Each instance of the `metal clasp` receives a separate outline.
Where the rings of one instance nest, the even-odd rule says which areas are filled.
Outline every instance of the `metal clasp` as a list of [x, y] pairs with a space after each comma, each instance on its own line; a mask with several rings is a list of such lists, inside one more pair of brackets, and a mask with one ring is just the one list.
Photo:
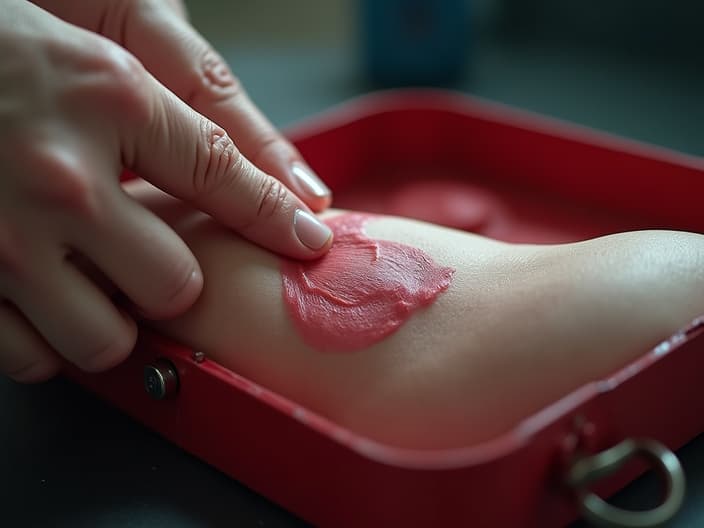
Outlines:
[[[581, 512], [585, 519], [597, 526], [608, 528], [649, 528], [661, 526], [675, 515], [683, 503], [685, 492], [685, 478], [683, 470], [675, 454], [662, 444], [651, 439], [627, 439], [611, 448], [594, 455], [581, 457], [574, 461], [567, 473], [567, 483], [576, 493], [580, 504]], [[615, 507], [588, 490], [589, 485], [616, 472], [628, 461], [638, 456], [648, 461], [664, 482], [665, 492], [662, 503], [653, 509], [642, 511], [633, 511]]]

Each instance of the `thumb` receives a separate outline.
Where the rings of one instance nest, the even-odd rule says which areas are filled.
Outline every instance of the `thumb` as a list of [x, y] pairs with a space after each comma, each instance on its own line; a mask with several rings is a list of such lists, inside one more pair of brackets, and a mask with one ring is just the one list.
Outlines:
[[302, 201], [281, 182], [257, 168], [240, 152], [225, 130], [189, 107], [145, 71], [149, 102], [146, 123], [140, 127], [125, 127], [121, 134], [123, 159], [126, 166], [167, 193], [189, 202], [258, 245], [292, 258], [309, 259], [318, 257], [329, 249], [332, 239], [331, 230], [314, 215]]

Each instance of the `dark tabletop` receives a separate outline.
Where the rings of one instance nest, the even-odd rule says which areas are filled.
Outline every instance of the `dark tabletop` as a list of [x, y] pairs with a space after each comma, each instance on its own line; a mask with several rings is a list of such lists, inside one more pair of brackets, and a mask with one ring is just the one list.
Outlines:
[[[67, 381], [55, 380], [39, 386], [22, 386], [0, 378], [0, 527], [103, 527], [273, 527], [290, 528], [306, 524], [241, 485], [184, 452]], [[563, 12], [563, 24], [556, 26], [534, 12], [522, 13], [521, 2], [500, 1], [504, 14], [494, 8], [485, 16], [501, 18], [493, 32], [477, 24], [466, 75], [453, 88], [698, 155], [704, 155], [704, 69], [692, 47], [702, 42], [688, 33], [691, 16], [683, 12], [681, 21], [671, 14], [663, 20], [646, 9], [644, 24], [656, 35], [632, 34], [632, 24], [605, 23], [595, 38], [583, 35], [585, 17], [596, 25], [602, 2], [584, 3], [594, 8], [578, 15], [582, 22], [572, 20]], [[318, 46], [305, 42], [290, 46], [236, 46], [223, 37], [219, 46], [257, 102], [277, 124], [285, 125], [369, 90], [360, 69], [355, 45]], [[704, 435], [677, 452], [688, 476], [688, 496], [682, 512], [670, 526], [679, 528], [704, 525], [704, 470]], [[656, 498], [655, 480], [646, 477], [631, 485], [617, 499], [618, 504], [640, 506]], [[662, 43], [658, 24], [671, 24], [669, 48]], [[544, 0], [534, 4], [554, 14], [557, 3]], [[529, 30], [524, 26], [528, 14], [532, 23]]]

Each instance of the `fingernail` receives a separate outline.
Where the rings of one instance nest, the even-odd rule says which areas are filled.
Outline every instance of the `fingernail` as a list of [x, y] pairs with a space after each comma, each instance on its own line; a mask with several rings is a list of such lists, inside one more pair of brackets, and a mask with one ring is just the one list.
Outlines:
[[299, 208], [294, 215], [294, 230], [298, 238], [304, 245], [313, 250], [317, 250], [321, 248], [325, 245], [332, 235], [330, 228], [313, 215]]
[[308, 197], [313, 198], [322, 198], [330, 195], [331, 191], [318, 177], [311, 169], [301, 162], [294, 162], [291, 169], [295, 181], [300, 191]]

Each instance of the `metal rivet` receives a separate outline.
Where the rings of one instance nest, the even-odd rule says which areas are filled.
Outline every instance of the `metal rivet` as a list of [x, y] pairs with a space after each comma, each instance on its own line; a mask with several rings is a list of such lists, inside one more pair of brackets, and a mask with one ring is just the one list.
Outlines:
[[174, 364], [165, 359], [158, 359], [152, 364], [146, 365], [144, 369], [144, 387], [147, 393], [153, 398], [159, 400], [169, 398], [174, 396], [178, 393], [179, 383], [178, 375]]
[[192, 359], [197, 363], [202, 363], [205, 359], [205, 353], [201, 351], [193, 351], [192, 355]]

